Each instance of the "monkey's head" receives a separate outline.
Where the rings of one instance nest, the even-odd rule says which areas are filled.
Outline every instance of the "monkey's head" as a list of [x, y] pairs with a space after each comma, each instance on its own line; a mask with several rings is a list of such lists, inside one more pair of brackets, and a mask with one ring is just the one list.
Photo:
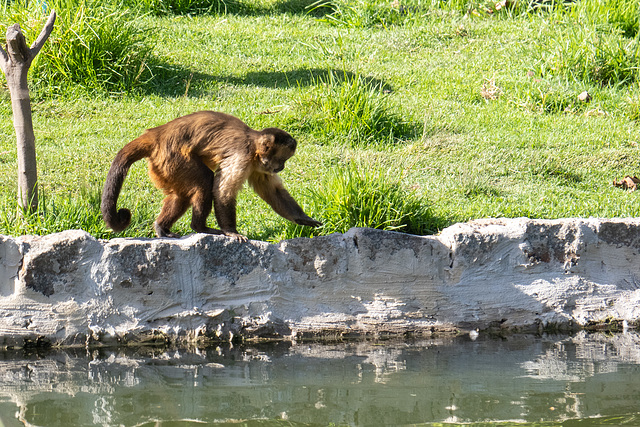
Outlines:
[[263, 171], [269, 173], [277, 173], [283, 170], [286, 161], [294, 155], [297, 144], [296, 140], [289, 133], [277, 128], [268, 128], [261, 131], [256, 146], [256, 152], [259, 163], [259, 168]]

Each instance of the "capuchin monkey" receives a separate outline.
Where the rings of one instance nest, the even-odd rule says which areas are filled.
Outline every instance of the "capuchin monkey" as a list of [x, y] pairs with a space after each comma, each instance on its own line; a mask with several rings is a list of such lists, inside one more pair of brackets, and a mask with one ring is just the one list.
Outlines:
[[[191, 228], [198, 233], [221, 234], [245, 241], [246, 237], [238, 234], [236, 223], [236, 197], [247, 179], [257, 194], [271, 206], [274, 211], [286, 219], [300, 225], [315, 227], [323, 224], [308, 216], [287, 191], [277, 173], [283, 170], [287, 160], [293, 156], [297, 145], [296, 140], [286, 132], [277, 128], [268, 128], [261, 131], [253, 130], [238, 118], [219, 112], [201, 111], [174, 120], [161, 126], [149, 129], [121, 149], [113, 161], [107, 176], [102, 195], [101, 210], [105, 224], [116, 232], [122, 231], [130, 224], [131, 214], [128, 209], [116, 209], [117, 201], [125, 178], [131, 165], [142, 158], [148, 158], [149, 175], [156, 186], [164, 191], [165, 197], [161, 211], [154, 224], [155, 233], [159, 237], [180, 237], [170, 231], [173, 224], [191, 207], [192, 211]], [[220, 230], [207, 227], [206, 222], [213, 205]]]

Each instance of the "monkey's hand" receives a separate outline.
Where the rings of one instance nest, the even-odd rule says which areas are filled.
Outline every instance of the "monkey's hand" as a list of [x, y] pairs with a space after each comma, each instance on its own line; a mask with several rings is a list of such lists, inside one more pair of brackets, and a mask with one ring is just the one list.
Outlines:
[[313, 227], [318, 227], [323, 225], [322, 223], [310, 217], [306, 216], [306, 217], [299, 218], [295, 220], [295, 223], [301, 225]]

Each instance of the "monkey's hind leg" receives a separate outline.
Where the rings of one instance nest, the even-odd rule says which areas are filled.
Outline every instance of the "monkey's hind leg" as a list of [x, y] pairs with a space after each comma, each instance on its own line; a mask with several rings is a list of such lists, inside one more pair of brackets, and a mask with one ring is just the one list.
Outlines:
[[214, 184], [214, 173], [207, 167], [203, 164], [195, 167], [191, 170], [198, 170], [199, 173], [196, 181], [199, 185], [192, 187], [191, 192], [192, 219], [191, 228], [198, 233], [203, 233], [221, 235], [226, 235], [240, 240], [247, 241], [246, 237], [236, 233], [229, 233], [225, 231], [213, 228], [207, 226], [207, 221], [212, 209], [214, 201], [213, 182]]
[[239, 233], [229, 232], [209, 227], [206, 225], [207, 219], [211, 212], [213, 201], [213, 194], [210, 188], [202, 192], [198, 191], [192, 198], [192, 219], [191, 228], [198, 233], [203, 233], [219, 235], [225, 235], [241, 241], [245, 241], [248, 239]]
[[225, 235], [241, 241], [248, 241], [247, 237], [238, 233], [237, 229], [236, 210], [236, 197], [246, 179], [246, 175], [241, 173], [230, 173], [221, 165], [214, 178], [212, 195], [216, 219], [220, 228]]
[[172, 233], [170, 230], [173, 224], [185, 213], [189, 206], [189, 199], [183, 196], [173, 193], [166, 196], [164, 200], [161, 212], [154, 223], [154, 227], [157, 237], [179, 238], [181, 236], [176, 233]]
[[195, 193], [191, 198], [192, 214], [191, 228], [198, 233], [217, 234], [223, 234], [222, 230], [211, 228], [206, 225], [208, 217], [212, 210], [213, 196], [210, 186], [203, 186], [202, 188], [198, 188]]

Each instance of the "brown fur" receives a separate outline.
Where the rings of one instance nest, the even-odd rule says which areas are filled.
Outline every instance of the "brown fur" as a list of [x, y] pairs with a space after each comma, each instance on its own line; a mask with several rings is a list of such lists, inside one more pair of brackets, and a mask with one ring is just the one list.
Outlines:
[[[247, 179], [259, 196], [263, 199], [281, 216], [299, 225], [318, 226], [322, 224], [307, 215], [284, 187], [277, 173], [283, 169], [285, 162], [295, 153], [296, 141], [285, 131], [275, 128], [256, 131], [237, 118], [220, 112], [200, 111], [174, 120], [164, 125], [150, 129], [129, 143], [118, 152], [108, 173], [103, 191], [101, 209], [106, 224], [115, 231], [122, 231], [130, 224], [131, 214], [127, 209], [116, 209], [117, 200], [127, 173], [133, 163], [143, 158], [148, 158], [149, 175], [157, 187], [164, 191], [165, 197], [161, 212], [154, 224], [155, 231], [158, 237], [179, 237], [170, 231], [171, 226], [192, 206], [192, 229], [197, 232], [226, 235], [244, 239], [236, 230], [236, 196]], [[220, 230], [207, 227], [206, 222], [213, 205]]]

